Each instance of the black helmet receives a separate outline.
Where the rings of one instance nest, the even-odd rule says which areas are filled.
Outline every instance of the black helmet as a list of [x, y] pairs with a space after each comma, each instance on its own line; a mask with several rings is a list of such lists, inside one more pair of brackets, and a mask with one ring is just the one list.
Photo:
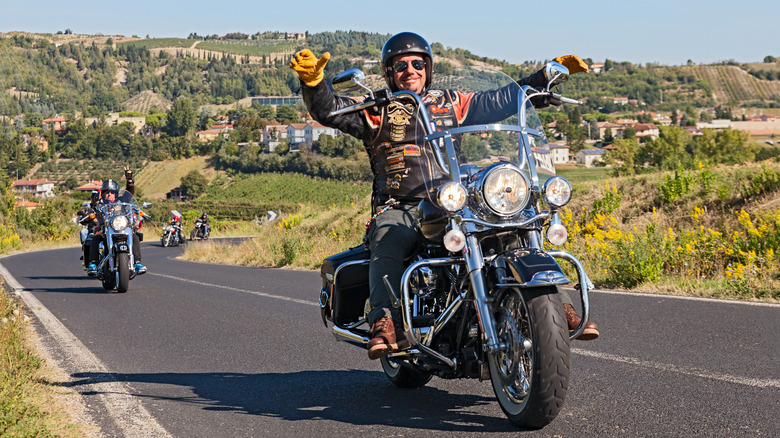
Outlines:
[[92, 190], [91, 193], [90, 197], [92, 202], [96, 202], [100, 197], [100, 193], [99, 190]]
[[383, 75], [388, 85], [392, 91], [399, 91], [393, 79], [393, 69], [392, 65], [394, 57], [401, 54], [416, 53], [421, 54], [426, 63], [425, 68], [426, 74], [425, 89], [431, 84], [433, 69], [433, 53], [431, 48], [427, 41], [417, 34], [410, 32], [403, 32], [393, 36], [387, 40], [382, 49], [382, 57]]
[[114, 180], [105, 180], [102, 184], [100, 188], [101, 197], [102, 196], [108, 192], [113, 192], [116, 194], [119, 190], [119, 184]]

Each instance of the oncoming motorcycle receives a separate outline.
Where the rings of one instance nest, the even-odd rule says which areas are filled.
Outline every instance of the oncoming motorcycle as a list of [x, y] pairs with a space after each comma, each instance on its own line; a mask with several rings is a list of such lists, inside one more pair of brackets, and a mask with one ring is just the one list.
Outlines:
[[106, 239], [100, 243], [100, 260], [97, 266], [97, 276], [105, 290], [116, 290], [121, 293], [126, 292], [129, 287], [129, 281], [136, 276], [134, 268], [135, 262], [133, 258], [133, 240], [132, 235], [142, 226], [142, 222], [145, 215], [139, 207], [133, 195], [121, 189], [117, 196], [117, 202], [96, 205], [97, 214], [101, 216], [101, 233]]
[[[438, 75], [444, 88], [472, 91], [507, 86], [518, 100], [516, 116], [495, 124], [438, 128], [428, 114], [420, 96], [410, 91], [372, 91], [364, 85], [366, 75], [354, 68], [334, 77], [333, 86], [338, 91], [361, 89], [370, 94], [360, 103], [332, 112], [336, 115], [399, 102], [416, 111], [421, 142], [417, 145], [428, 160], [430, 168], [424, 171], [428, 196], [418, 206], [417, 226], [423, 238], [416, 253], [407, 260], [399, 291], [385, 278], [385, 286], [393, 304], [401, 309], [403, 329], [410, 345], [381, 359], [382, 368], [391, 382], [401, 387], [423, 387], [434, 375], [443, 378], [476, 378], [490, 381], [501, 409], [513, 424], [527, 428], [542, 428], [559, 414], [567, 393], [570, 370], [570, 340], [581, 335], [589, 320], [588, 292], [593, 287], [579, 259], [565, 251], [546, 249], [551, 245], [562, 246], [568, 237], [558, 212], [571, 200], [572, 184], [556, 174], [551, 151], [540, 120], [531, 102], [580, 103], [551, 91], [551, 87], [568, 79], [568, 69], [555, 61], [544, 66], [548, 87], [539, 90], [519, 85], [501, 72], [474, 71], [455, 76]], [[369, 341], [367, 315], [369, 251], [362, 246], [327, 258], [321, 267], [322, 283], [320, 304], [323, 321], [339, 340], [365, 346]], [[578, 328], [569, 333], [564, 313], [560, 286], [574, 286], [581, 300], [582, 320]], [[571, 283], [559, 261], [576, 277], [576, 283]]]
[[184, 235], [182, 234], [181, 213], [176, 210], [171, 210], [171, 224], [166, 224], [163, 228], [163, 234], [160, 239], [162, 247], [177, 246], [184, 243]]

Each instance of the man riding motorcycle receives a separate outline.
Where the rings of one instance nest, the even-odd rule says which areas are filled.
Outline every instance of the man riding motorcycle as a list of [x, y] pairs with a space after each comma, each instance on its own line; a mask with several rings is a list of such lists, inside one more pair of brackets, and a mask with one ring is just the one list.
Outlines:
[[198, 226], [202, 227], [200, 237], [206, 238], [210, 235], [210, 231], [209, 220], [207, 213], [203, 212], [202, 211], [202, 215], [195, 221], [195, 227], [191, 233], [191, 240], [194, 240], [198, 233]]
[[[102, 184], [100, 190], [100, 199], [97, 204], [108, 204], [125, 200], [116, 198], [119, 191], [119, 184], [114, 180], [105, 180]], [[101, 242], [105, 242], [105, 236], [98, 231], [93, 238], [90, 250], [89, 264], [87, 270], [88, 275], [93, 276], [97, 276], [97, 265], [100, 254], [99, 246]], [[135, 273], [139, 275], [147, 272], [147, 269], [141, 262], [140, 240], [137, 233], [133, 232], [132, 242], [133, 258], [136, 262], [134, 267]], [[126, 165], [124, 169], [126, 181], [126, 185], [125, 192], [134, 196], [135, 188], [131, 170]], [[97, 219], [101, 226], [104, 219], [98, 215]]]
[[[392, 306], [383, 278], [387, 278], [395, 290], [399, 290], [405, 261], [419, 243], [415, 222], [417, 205], [426, 195], [423, 175], [426, 153], [415, 146], [421, 131], [412, 107], [396, 100], [381, 109], [371, 108], [361, 112], [331, 116], [331, 112], [357, 103], [352, 98], [335, 96], [323, 81], [325, 66], [331, 56], [326, 51], [319, 60], [308, 48], [295, 54], [290, 63], [302, 82], [302, 95], [312, 117], [323, 125], [336, 128], [363, 141], [370, 159], [374, 175], [372, 201], [374, 216], [367, 235], [371, 257], [369, 266], [370, 310], [368, 317], [371, 340], [368, 344], [369, 359], [376, 359], [403, 348], [407, 342], [400, 324], [400, 311]], [[518, 104], [514, 86], [476, 93], [462, 93], [452, 90], [430, 89], [434, 64], [433, 52], [425, 39], [411, 32], [403, 32], [391, 37], [382, 48], [382, 73], [391, 91], [408, 90], [419, 94], [432, 121], [440, 129], [479, 123], [494, 123], [516, 112]], [[573, 73], [588, 72], [587, 65], [574, 54], [555, 58]], [[562, 294], [569, 329], [574, 330], [581, 321], [566, 294]], [[518, 85], [544, 86], [550, 78], [540, 71], [517, 81]], [[580, 339], [589, 340], [599, 336], [596, 324], [589, 323]]]

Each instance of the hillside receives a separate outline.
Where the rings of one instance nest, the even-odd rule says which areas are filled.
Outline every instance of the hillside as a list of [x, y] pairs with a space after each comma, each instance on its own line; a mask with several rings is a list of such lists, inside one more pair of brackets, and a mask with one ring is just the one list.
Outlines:
[[[376, 60], [386, 35], [362, 32], [337, 32], [314, 33], [306, 38], [287, 39], [279, 35], [254, 35], [252, 39], [182, 38], [133, 38], [116, 35], [59, 35], [16, 32], [0, 33], [0, 55], [5, 60], [0, 68], [0, 89], [9, 91], [0, 95], [0, 114], [19, 115], [25, 101], [37, 98], [57, 114], [93, 106], [100, 112], [121, 109], [143, 112], [154, 106], [164, 109], [179, 96], [191, 97], [200, 105], [229, 105], [253, 95], [291, 95], [299, 88], [296, 77], [286, 66], [287, 60], [298, 48], [307, 47], [318, 53], [330, 51], [333, 56], [325, 73], [329, 77], [348, 68], [363, 65], [363, 60]], [[689, 105], [700, 108], [711, 108], [717, 106], [775, 108], [780, 94], [780, 64], [773, 62], [740, 64], [729, 62], [713, 65], [666, 66], [654, 64], [643, 65], [608, 60], [604, 71], [597, 74], [573, 76], [566, 88], [568, 95], [586, 100], [585, 111], [611, 112], [615, 109], [603, 101], [619, 95], [639, 100], [637, 109], [668, 111]], [[518, 77], [534, 71], [538, 66], [531, 63], [510, 65], [504, 61], [484, 58], [463, 49], [444, 48], [445, 44], [433, 43], [440, 75], [452, 70], [460, 65], [484, 63], [499, 67]], [[372, 67], [367, 73], [378, 74], [377, 67]]]
[[196, 170], [205, 175], [209, 182], [214, 178], [215, 172], [213, 169], [208, 167], [208, 158], [203, 156], [197, 156], [188, 159], [178, 160], [168, 160], [157, 162], [150, 162], [136, 177], [138, 190], [147, 199], [164, 199], [166, 194], [172, 189], [179, 186], [182, 177], [191, 171]]

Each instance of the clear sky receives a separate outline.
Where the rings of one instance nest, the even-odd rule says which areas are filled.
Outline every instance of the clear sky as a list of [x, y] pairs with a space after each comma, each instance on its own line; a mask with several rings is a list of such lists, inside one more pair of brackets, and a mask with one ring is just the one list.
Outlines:
[[353, 30], [384, 33], [417, 32], [431, 42], [441, 42], [445, 46], [465, 48], [478, 55], [515, 62], [549, 59], [558, 55], [572, 53], [598, 61], [608, 59], [638, 63], [655, 62], [670, 65], [685, 64], [689, 59], [698, 64], [734, 59], [739, 62], [760, 62], [768, 55], [780, 58], [780, 0], [744, 0], [740, 2], [717, 0], [617, 0], [553, 1], [495, 0], [403, 1], [253, 0], [208, 1], [150, 0], [112, 1], [78, 0], [71, 2], [44, 0], [0, 0], [0, 32], [21, 31], [55, 33], [69, 28], [75, 33], [162, 37], [185, 37], [194, 31], [200, 35], [240, 32], [251, 34], [261, 31], [311, 32]]

